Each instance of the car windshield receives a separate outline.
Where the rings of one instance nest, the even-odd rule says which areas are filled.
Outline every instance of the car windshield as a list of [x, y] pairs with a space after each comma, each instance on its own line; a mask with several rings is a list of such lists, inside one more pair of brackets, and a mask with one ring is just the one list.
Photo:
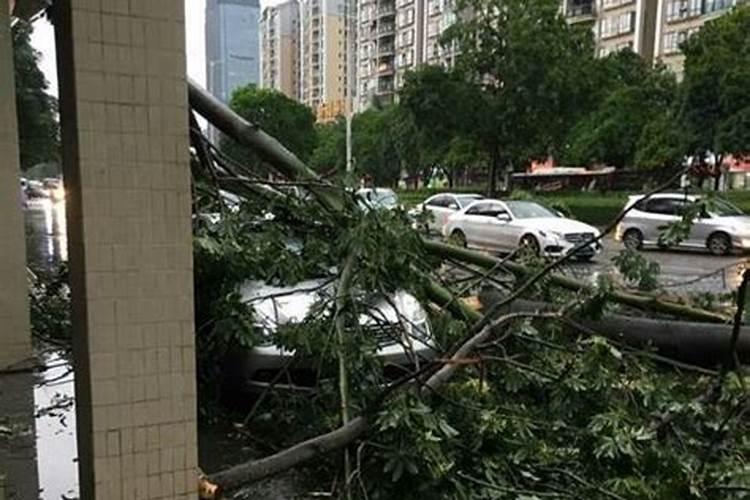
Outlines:
[[742, 210], [727, 201], [716, 199], [710, 203], [709, 208], [709, 212], [713, 215], [718, 217], [739, 216], [745, 215]]
[[532, 218], [555, 217], [559, 217], [559, 215], [537, 203], [525, 201], [510, 201], [505, 203], [508, 207], [514, 218], [521, 219]]
[[374, 189], [370, 190], [364, 190], [359, 192], [358, 195], [361, 200], [367, 204], [374, 207], [389, 208], [397, 206], [398, 202], [396, 194], [391, 189]]
[[480, 195], [456, 195], [456, 199], [460, 207], [460, 208], [464, 208], [474, 201], [484, 198]]

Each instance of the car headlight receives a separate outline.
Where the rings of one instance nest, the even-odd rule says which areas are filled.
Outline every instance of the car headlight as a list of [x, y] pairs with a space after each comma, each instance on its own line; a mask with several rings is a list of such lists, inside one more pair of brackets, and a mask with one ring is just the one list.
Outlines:
[[555, 231], [546, 231], [540, 230], [539, 233], [542, 237], [555, 239], [559, 239], [558, 240], [563, 238], [563, 234], [559, 232]]

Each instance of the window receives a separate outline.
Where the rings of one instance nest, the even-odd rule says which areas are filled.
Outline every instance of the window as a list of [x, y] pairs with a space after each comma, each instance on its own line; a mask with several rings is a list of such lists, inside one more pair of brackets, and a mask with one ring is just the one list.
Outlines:
[[733, 0], [705, 0], [704, 12], [707, 13], [713, 12], [730, 8], [733, 4]]
[[698, 31], [698, 28], [692, 28], [687, 30], [669, 32], [664, 35], [662, 41], [662, 53], [667, 54], [679, 52], [680, 48], [680, 44], [687, 40], [691, 36]]
[[427, 206], [442, 207], [447, 207], [450, 203], [450, 197], [442, 195], [431, 199], [426, 204]]
[[498, 203], [492, 202], [485, 202], [481, 203], [477, 203], [467, 210], [466, 213], [468, 215], [477, 215], [485, 217], [496, 217], [500, 214], [507, 214], [508, 212], [504, 205]]
[[[702, 14], [703, 8], [703, 0], [670, 0], [667, 6], [667, 12], [666, 17], [668, 22], [699, 16]], [[716, 0], [719, 1], [729, 1], [727, 0]]]
[[405, 46], [410, 45], [414, 43], [414, 30], [412, 29], [408, 29], [410, 30], [404, 31], [400, 34], [400, 46]]
[[682, 205], [682, 201], [668, 198], [655, 198], [639, 202], [635, 207], [639, 210], [655, 214], [668, 215], [676, 215], [679, 211]]
[[601, 23], [601, 36], [604, 38], [616, 36], [634, 32], [636, 12], [627, 12], [625, 13], [604, 18]]

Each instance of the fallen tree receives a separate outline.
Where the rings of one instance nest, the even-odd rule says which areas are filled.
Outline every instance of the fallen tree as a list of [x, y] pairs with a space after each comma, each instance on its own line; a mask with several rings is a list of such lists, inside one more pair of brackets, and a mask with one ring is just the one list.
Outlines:
[[[725, 398], [697, 398], [716, 383], [701, 373], [686, 382], [683, 374], [657, 369], [583, 327], [574, 335], [562, 330], [577, 319], [570, 314], [591, 290], [588, 285], [543, 271], [535, 273], [516, 263], [485, 259], [483, 255], [425, 240], [414, 253], [427, 252], [440, 259], [453, 258], [528, 279], [500, 301], [515, 305], [541, 276], [560, 289], [567, 302], [561, 306], [508, 312], [496, 307], [486, 316], [471, 309], [430, 275], [418, 280], [423, 296], [458, 318], [458, 331], [447, 339], [454, 347], [384, 391], [341, 427], [304, 440], [279, 452], [211, 474], [210, 479], [228, 490], [311, 461], [315, 458], [358, 442], [356, 469], [342, 481], [350, 485], [357, 477], [366, 495], [366, 464], [360, 464], [361, 448], [375, 438], [378, 442], [370, 456], [379, 466], [374, 475], [390, 474], [391, 484], [371, 484], [383, 497], [418, 498], [443, 495], [449, 487], [455, 496], [478, 498], [496, 497], [629, 498], [680, 499], [698, 495], [717, 499], [728, 490], [745, 488], [739, 465], [749, 446], [743, 441], [731, 442], [716, 432], [733, 425], [744, 430], [744, 404], [739, 385], [726, 384]], [[397, 215], [364, 214], [350, 210], [343, 189], [323, 182], [293, 156], [251, 124], [241, 120], [191, 83], [191, 106], [229, 136], [257, 151], [289, 180], [309, 188], [329, 213], [338, 214], [327, 240], [342, 258], [361, 236], [368, 240], [351, 273], [393, 278], [390, 287], [407, 285], [399, 272], [415, 278], [427, 272], [423, 262], [409, 261], [409, 252], [400, 253], [396, 240], [383, 240], [396, 248], [381, 248], [371, 231], [395, 229], [394, 235], [414, 236], [389, 225]], [[606, 295], [605, 299], [642, 310], [725, 323], [725, 316], [649, 296], [616, 291]], [[736, 320], [731, 349], [744, 349], [745, 342]], [[352, 315], [352, 305], [340, 304], [337, 309]], [[264, 183], [250, 177], [237, 182]], [[653, 424], [653, 415], [669, 415]], [[405, 474], [420, 481], [400, 481]]]
[[[734, 326], [727, 324], [714, 324], [630, 316], [610, 313], [596, 319], [588, 318], [579, 314], [571, 317], [579, 325], [599, 335], [637, 347], [644, 348], [653, 347], [660, 355], [673, 359], [702, 366], [715, 367], [722, 363], [731, 342]], [[556, 310], [554, 306], [547, 303], [522, 300], [517, 300], [501, 309], [502, 313]], [[737, 341], [736, 351], [742, 364], [750, 362], [750, 329], [743, 327]], [[487, 288], [480, 295], [482, 304], [487, 308], [502, 301], [505, 296], [495, 289]]]

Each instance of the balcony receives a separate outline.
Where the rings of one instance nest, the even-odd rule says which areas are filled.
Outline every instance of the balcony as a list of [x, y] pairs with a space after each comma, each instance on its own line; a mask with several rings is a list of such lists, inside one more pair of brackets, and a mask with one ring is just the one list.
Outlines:
[[378, 18], [390, 17], [395, 16], [396, 12], [395, 6], [391, 5], [385, 5], [387, 6], [382, 6], [378, 8], [377, 14]]
[[377, 72], [379, 76], [388, 76], [394, 74], [394, 65], [390, 62], [382, 62], [377, 67]]
[[381, 56], [390, 56], [394, 55], [395, 51], [395, 44], [391, 43], [386, 43], [388, 44], [382, 44], [378, 46], [378, 55]]
[[395, 34], [395, 23], [382, 23], [384, 24], [379, 24], [377, 29], [377, 33], [379, 37], [392, 36]]
[[593, 21], [596, 13], [594, 2], [584, 2], [586, 3], [569, 4], [566, 13], [566, 14], [570, 22], [576, 22]]

